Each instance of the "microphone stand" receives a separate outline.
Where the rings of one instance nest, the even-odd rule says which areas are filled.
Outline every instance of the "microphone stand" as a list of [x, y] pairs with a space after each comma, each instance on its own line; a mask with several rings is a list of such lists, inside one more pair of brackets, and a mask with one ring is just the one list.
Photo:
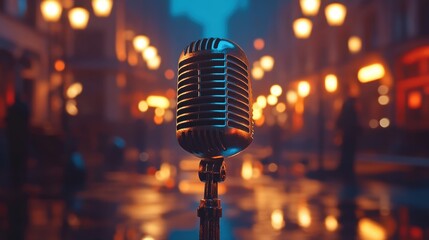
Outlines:
[[197, 212], [200, 219], [200, 225], [199, 240], [220, 240], [220, 233], [219, 220], [222, 215], [222, 211], [221, 202], [218, 196], [218, 183], [224, 181], [226, 177], [226, 170], [223, 157], [220, 159], [203, 159], [200, 161], [198, 174], [200, 181], [205, 183], [204, 195], [204, 199], [201, 200]]

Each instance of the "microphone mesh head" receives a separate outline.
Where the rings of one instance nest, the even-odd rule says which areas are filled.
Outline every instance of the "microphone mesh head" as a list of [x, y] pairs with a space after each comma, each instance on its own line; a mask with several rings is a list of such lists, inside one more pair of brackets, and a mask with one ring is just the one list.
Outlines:
[[208, 158], [221, 158], [233, 155], [241, 151], [249, 145], [253, 138], [253, 125], [251, 113], [251, 84], [248, 71], [248, 61], [242, 49], [236, 44], [228, 40], [216, 38], [204, 39], [193, 42], [184, 49], [179, 59], [177, 90], [177, 103], [176, 136], [181, 147], [199, 157]]

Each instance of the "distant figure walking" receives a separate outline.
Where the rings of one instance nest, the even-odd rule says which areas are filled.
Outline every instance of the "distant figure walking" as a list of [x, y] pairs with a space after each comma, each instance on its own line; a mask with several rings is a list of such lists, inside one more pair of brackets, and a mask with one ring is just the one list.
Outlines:
[[356, 149], [358, 134], [361, 129], [358, 118], [358, 111], [356, 99], [355, 97], [350, 97], [345, 100], [343, 105], [339, 116], [337, 120], [336, 125], [339, 130], [341, 134], [342, 139], [340, 148], [341, 148], [340, 162], [337, 169], [341, 175], [350, 179], [353, 179], [355, 174], [355, 167], [354, 169], [355, 161]]
[[28, 107], [20, 98], [20, 97], [16, 95], [14, 104], [10, 106], [7, 110], [6, 123], [6, 132], [8, 143], [10, 161], [12, 181], [12, 187], [21, 187], [25, 180], [26, 174], [26, 168], [29, 149], [29, 137], [30, 133], [29, 128], [29, 115], [30, 115]]

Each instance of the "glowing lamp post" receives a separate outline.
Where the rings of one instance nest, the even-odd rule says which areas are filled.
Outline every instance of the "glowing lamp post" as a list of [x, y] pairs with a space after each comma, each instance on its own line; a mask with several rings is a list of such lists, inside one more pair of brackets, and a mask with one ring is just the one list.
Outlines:
[[338, 86], [338, 81], [336, 75], [332, 74], [328, 74], [325, 78], [325, 90], [330, 93], [332, 93], [336, 91]]
[[305, 39], [309, 37], [311, 33], [312, 29], [312, 23], [309, 19], [305, 18], [299, 18], [293, 21], [293, 28], [295, 36], [300, 39]]
[[302, 11], [305, 16], [316, 16], [319, 10], [320, 6], [320, 0], [300, 0], [300, 4]]
[[94, 12], [94, 14], [98, 17], [107, 17], [110, 15], [112, 8], [113, 3], [112, 0], [92, 0], [92, 5]]
[[338, 3], [330, 3], [325, 9], [325, 14], [327, 21], [330, 26], [341, 26], [343, 23], [345, 19], [347, 11], [346, 6], [342, 4]]
[[150, 46], [146, 48], [145, 48], [143, 52], [142, 51], [143, 59], [146, 59], [144, 60], [149, 61], [157, 56], [158, 52], [157, 54], [157, 49], [155, 47], [151, 46]]
[[135, 37], [134, 37], [133, 41], [133, 45], [136, 51], [141, 52], [146, 49], [149, 45], [150, 41], [148, 37], [144, 35], [139, 35]]
[[62, 11], [62, 7], [60, 3], [56, 0], [44, 0], [46, 1], [41, 2], [40, 9], [41, 7], [41, 12], [44, 20], [48, 22], [56, 22], [60, 19]]
[[309, 95], [310, 91], [310, 84], [306, 81], [300, 81], [298, 84], [298, 95], [303, 98], [307, 97]]
[[85, 9], [80, 7], [76, 7], [76, 8], [71, 9], [68, 14], [70, 24], [73, 29], [81, 30], [86, 28], [89, 20], [89, 11]]
[[356, 53], [360, 52], [360, 51], [362, 47], [362, 42], [360, 38], [356, 36], [351, 36], [348, 41], [348, 48], [351, 54], [352, 53]]

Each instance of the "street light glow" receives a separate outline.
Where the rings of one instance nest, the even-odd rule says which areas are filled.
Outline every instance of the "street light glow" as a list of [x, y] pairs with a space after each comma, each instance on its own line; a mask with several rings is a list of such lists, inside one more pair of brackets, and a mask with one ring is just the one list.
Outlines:
[[378, 103], [381, 105], [387, 105], [390, 101], [389, 97], [386, 95], [381, 95], [383, 96], [379, 96], [378, 99]]
[[332, 93], [336, 91], [338, 86], [338, 81], [336, 75], [332, 74], [328, 74], [325, 78], [325, 88], [327, 92]]
[[265, 96], [261, 95], [257, 97], [256, 101], [257, 105], [261, 107], [262, 109], [266, 107], [267, 103], [267, 100]]
[[60, 3], [56, 0], [46, 0], [42, 1], [40, 6], [42, 15], [44, 20], [48, 22], [56, 22], [60, 19], [62, 11], [62, 7]]
[[282, 211], [283, 210], [277, 209], [271, 213], [271, 224], [274, 230], [280, 230], [285, 226], [284, 215]]
[[68, 16], [70, 24], [73, 29], [81, 30], [86, 28], [89, 20], [89, 11], [84, 8], [80, 7], [75, 7], [69, 11]]
[[164, 96], [151, 95], [149, 95], [146, 101], [148, 105], [148, 106], [153, 107], [157, 107], [167, 109], [170, 105], [170, 104], [169, 100], [165, 97]]
[[76, 101], [73, 99], [69, 100], [67, 100], [66, 105], [66, 111], [69, 115], [74, 116], [76, 116], [78, 114], [78, 110]]
[[305, 39], [309, 37], [311, 33], [312, 29], [312, 21], [306, 18], [299, 18], [293, 21], [293, 28], [295, 36], [300, 39]]
[[263, 70], [267, 71], [271, 71], [273, 69], [274, 63], [274, 58], [272, 56], [266, 55], [262, 57], [261, 56], [260, 63], [260, 64]]
[[337, 230], [338, 226], [338, 222], [337, 220], [334, 216], [330, 215], [325, 218], [325, 226], [328, 231], [332, 232], [336, 230]]
[[273, 106], [276, 104], [277, 104], [278, 100], [278, 98], [274, 95], [270, 95], [267, 97], [267, 101], [268, 105]]
[[286, 105], [283, 103], [281, 102], [277, 104], [276, 107], [276, 111], [279, 113], [283, 113], [286, 109]]
[[298, 96], [296, 92], [292, 90], [289, 90], [286, 95], [286, 99], [288, 103], [292, 105], [296, 103], [298, 99]]
[[275, 96], [278, 97], [282, 94], [282, 87], [280, 85], [276, 84], [274, 85], [272, 85], [270, 89], [270, 93]]
[[319, 10], [320, 6], [320, 0], [300, 0], [300, 4], [303, 14], [307, 16], [316, 16]]
[[110, 15], [112, 8], [113, 3], [112, 0], [92, 0], [92, 5], [94, 12], [94, 14], [98, 17], [107, 17]]
[[347, 12], [345, 5], [338, 3], [332, 3], [325, 7], [325, 13], [327, 21], [330, 26], [341, 26], [343, 23], [345, 19]]
[[379, 123], [382, 128], [386, 128], [389, 127], [390, 124], [390, 120], [387, 118], [383, 118], [381, 119], [380, 119]]
[[71, 84], [67, 89], [66, 94], [68, 98], [72, 99], [76, 97], [82, 92], [83, 88], [82, 84], [79, 82], [78, 82]]
[[352, 53], [356, 53], [360, 52], [360, 51], [362, 47], [362, 43], [361, 39], [357, 36], [351, 36], [348, 41], [348, 48], [351, 54]]
[[264, 76], [264, 72], [262, 68], [257, 66], [255, 67], [253, 67], [251, 72], [252, 76], [255, 80], [259, 80], [263, 78]]
[[358, 72], [358, 78], [361, 83], [365, 83], [377, 80], [383, 78], [385, 74], [385, 70], [383, 65], [379, 63], [375, 63], [361, 68]]
[[161, 63], [161, 58], [158, 56], [156, 56], [152, 58], [147, 61], [147, 65], [150, 70], [157, 70], [159, 67]]
[[148, 47], [144, 49], [142, 55], [143, 53], [143, 58], [147, 61], [149, 61], [157, 56], [158, 52], [157, 54], [157, 49], [153, 46], [148, 46]]
[[148, 37], [144, 35], [138, 35], [133, 38], [133, 45], [135, 50], [139, 52], [141, 52], [146, 48], [149, 46], [150, 41]]
[[254, 40], [253, 44], [255, 49], [258, 50], [262, 50], [264, 48], [265, 44], [264, 40], [262, 38], [258, 38]]
[[298, 84], [298, 95], [303, 98], [308, 96], [310, 92], [310, 84], [306, 81], [300, 81]]
[[138, 108], [140, 112], [145, 112], [147, 111], [149, 107], [146, 101], [145, 100], [141, 100], [138, 104]]

